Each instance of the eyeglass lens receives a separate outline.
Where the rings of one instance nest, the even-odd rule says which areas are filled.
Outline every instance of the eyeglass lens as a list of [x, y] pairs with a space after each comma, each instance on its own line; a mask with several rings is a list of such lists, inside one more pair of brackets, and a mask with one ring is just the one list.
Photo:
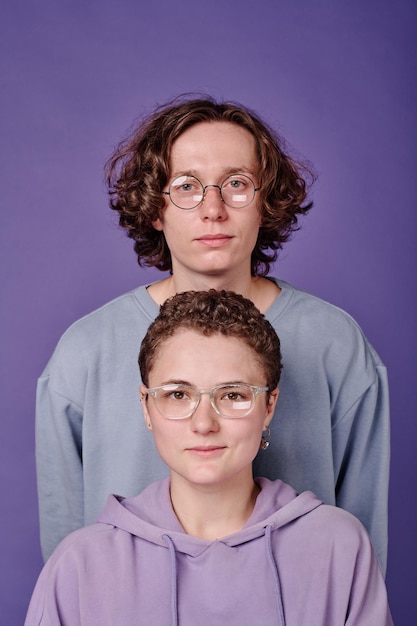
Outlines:
[[[205, 192], [208, 187], [218, 187], [215, 185], [208, 185], [205, 187], [196, 177], [184, 175], [177, 178], [171, 183], [169, 190], [169, 194], [173, 203], [180, 208], [187, 209], [191, 209], [196, 207], [203, 201]], [[222, 183], [219, 190], [222, 198], [227, 206], [235, 208], [245, 207], [252, 202], [256, 191], [254, 183], [248, 176], [241, 174], [234, 174], [225, 179]]]
[[[199, 401], [202, 391], [186, 385], [168, 385], [152, 390], [152, 394], [155, 399], [158, 410], [164, 417], [172, 419], [180, 419], [190, 416], [194, 411]], [[239, 384], [235, 385], [224, 385], [216, 387], [209, 392], [205, 390], [205, 393], [209, 393], [211, 401], [217, 412], [221, 415], [227, 417], [241, 417], [249, 413], [252, 408], [254, 401], [254, 392], [252, 388], [245, 384]]]

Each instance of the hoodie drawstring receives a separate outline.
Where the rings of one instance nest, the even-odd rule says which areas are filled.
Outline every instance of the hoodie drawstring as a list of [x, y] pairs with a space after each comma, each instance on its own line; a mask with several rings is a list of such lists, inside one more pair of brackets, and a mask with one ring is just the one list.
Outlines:
[[177, 581], [176, 560], [176, 556], [174, 544], [170, 536], [165, 533], [162, 537], [167, 543], [170, 555], [171, 569], [171, 618], [172, 626], [178, 626], [178, 617], [177, 594]]
[[[280, 626], [285, 626], [285, 619], [283, 606], [280, 580], [277, 566], [273, 554], [271, 537], [272, 525], [265, 526], [265, 542], [267, 558], [270, 565], [275, 588], [275, 596]], [[172, 538], [165, 533], [162, 537], [168, 546], [170, 557], [171, 569], [171, 620], [172, 626], [178, 626], [178, 608], [177, 585], [177, 579], [176, 556], [175, 547]]]
[[270, 564], [273, 574], [273, 579], [275, 583], [275, 592], [278, 613], [280, 620], [281, 626], [285, 626], [285, 619], [283, 606], [280, 580], [277, 566], [273, 555], [271, 539], [272, 526], [269, 525], [265, 527], [265, 542], [267, 554], [267, 558]]

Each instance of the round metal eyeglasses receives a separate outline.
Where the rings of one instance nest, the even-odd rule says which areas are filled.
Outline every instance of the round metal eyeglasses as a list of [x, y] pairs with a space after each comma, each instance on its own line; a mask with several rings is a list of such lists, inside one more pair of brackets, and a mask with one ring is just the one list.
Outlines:
[[147, 394], [153, 397], [156, 408], [162, 417], [173, 420], [190, 418], [194, 413], [200, 402], [202, 394], [208, 394], [214, 411], [220, 416], [227, 418], [239, 418], [247, 416], [254, 407], [256, 395], [269, 390], [268, 386], [256, 386], [243, 383], [223, 383], [208, 389], [198, 389], [192, 385], [182, 384], [169, 384], [147, 389]]
[[244, 174], [237, 173], [229, 176], [219, 185], [203, 185], [199, 179], [190, 175], [183, 175], [176, 178], [170, 183], [169, 190], [161, 193], [169, 196], [173, 204], [179, 208], [185, 210], [189, 210], [195, 208], [204, 201], [206, 194], [206, 190], [210, 187], [214, 187], [218, 189], [222, 200], [227, 207], [236, 208], [242, 208], [247, 206], [253, 201], [255, 194], [260, 188], [256, 187], [252, 179]]

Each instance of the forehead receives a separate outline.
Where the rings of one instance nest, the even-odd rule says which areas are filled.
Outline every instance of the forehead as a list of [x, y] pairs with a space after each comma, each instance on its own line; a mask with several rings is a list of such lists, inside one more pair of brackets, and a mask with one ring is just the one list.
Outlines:
[[189, 128], [177, 138], [173, 144], [170, 157], [171, 169], [177, 171], [186, 168], [202, 169], [214, 164], [225, 168], [235, 167], [241, 170], [255, 171], [257, 165], [256, 146], [255, 138], [249, 131], [242, 127], [229, 122], [200, 122]]
[[155, 356], [154, 364], [149, 375], [151, 385], [157, 385], [174, 380], [181, 380], [201, 387], [214, 385], [223, 382], [242, 381], [254, 384], [264, 384], [263, 370], [259, 361], [258, 355], [240, 338], [221, 335], [220, 333], [209, 336], [204, 336], [193, 330], [182, 329], [161, 344]]

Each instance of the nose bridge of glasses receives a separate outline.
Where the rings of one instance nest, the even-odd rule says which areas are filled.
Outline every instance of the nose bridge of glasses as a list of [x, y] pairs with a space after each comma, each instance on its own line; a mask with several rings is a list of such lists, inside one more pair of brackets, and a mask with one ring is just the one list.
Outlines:
[[[208, 396], [208, 401], [215, 413], [218, 414], [218, 410], [215, 404], [214, 393], [214, 389], [196, 389], [195, 392], [194, 408], [193, 413], [195, 414], [197, 410], [200, 406], [203, 394]], [[204, 406], [207, 408], [207, 405]]]
[[209, 184], [209, 185], [202, 186], [202, 198], [201, 202], [204, 202], [205, 198], [206, 200], [207, 193], [207, 189], [211, 187], [213, 187], [217, 189], [219, 193], [221, 201], [224, 202], [223, 196], [222, 193], [222, 189], [220, 185], [213, 184]]

